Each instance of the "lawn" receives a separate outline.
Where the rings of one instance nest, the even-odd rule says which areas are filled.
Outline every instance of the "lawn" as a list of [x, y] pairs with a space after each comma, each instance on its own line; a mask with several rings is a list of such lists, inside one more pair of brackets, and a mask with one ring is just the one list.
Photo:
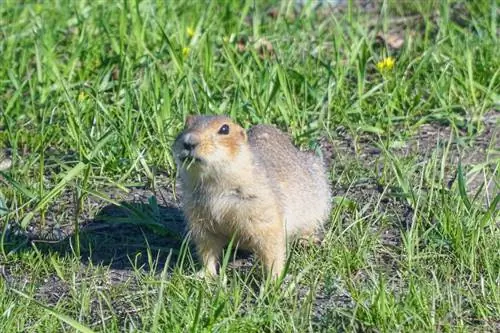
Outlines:
[[[495, 0], [349, 1], [258, 1], [250, 0], [188, 1], [5, 1], [0, 7], [0, 332], [202, 332], [340, 332], [498, 332], [500, 328], [500, 226], [499, 216], [500, 120], [500, 8]], [[225, 251], [220, 278], [205, 281], [193, 275], [200, 266], [184, 228], [171, 146], [189, 114], [228, 114], [246, 128], [259, 123], [271, 123], [288, 132], [299, 147], [320, 153], [329, 166], [333, 208], [321, 245], [291, 245], [286, 278], [275, 283], [266, 279], [252, 255]]]

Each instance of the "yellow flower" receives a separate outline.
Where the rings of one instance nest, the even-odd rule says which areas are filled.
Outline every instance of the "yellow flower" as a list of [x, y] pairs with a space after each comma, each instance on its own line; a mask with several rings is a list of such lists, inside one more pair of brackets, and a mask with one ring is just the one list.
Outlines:
[[389, 71], [393, 69], [395, 64], [395, 59], [392, 57], [387, 57], [380, 61], [376, 64], [377, 69], [381, 72], [384, 72]]
[[188, 55], [189, 55], [190, 49], [189, 47], [188, 47], [183, 47], [182, 50], [182, 54], [186, 59]]
[[78, 96], [78, 100], [79, 102], [84, 101], [87, 97], [86, 93], [83, 91], [81, 91]]
[[35, 13], [39, 14], [43, 9], [43, 6], [40, 4], [36, 4], [35, 3], [34, 8]]
[[187, 27], [186, 32], [189, 38], [192, 38], [194, 36], [195, 32], [195, 30], [191, 27]]

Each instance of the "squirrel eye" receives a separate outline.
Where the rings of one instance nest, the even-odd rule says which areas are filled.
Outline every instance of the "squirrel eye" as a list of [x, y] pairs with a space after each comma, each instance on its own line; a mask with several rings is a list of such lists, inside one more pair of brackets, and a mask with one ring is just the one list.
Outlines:
[[229, 126], [227, 124], [223, 124], [225, 125], [222, 125], [218, 132], [218, 134], [225, 135], [229, 134]]

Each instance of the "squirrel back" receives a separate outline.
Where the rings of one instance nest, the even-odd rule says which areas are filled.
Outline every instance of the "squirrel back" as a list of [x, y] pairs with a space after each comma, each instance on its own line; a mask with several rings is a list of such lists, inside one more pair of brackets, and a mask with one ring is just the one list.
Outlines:
[[300, 151], [293, 145], [289, 136], [272, 125], [254, 125], [248, 132], [248, 142], [255, 160], [257, 169], [266, 174], [271, 185], [275, 187], [283, 207], [288, 234], [299, 236], [312, 233], [326, 221], [330, 211], [330, 189], [324, 164], [320, 157], [311, 152]]

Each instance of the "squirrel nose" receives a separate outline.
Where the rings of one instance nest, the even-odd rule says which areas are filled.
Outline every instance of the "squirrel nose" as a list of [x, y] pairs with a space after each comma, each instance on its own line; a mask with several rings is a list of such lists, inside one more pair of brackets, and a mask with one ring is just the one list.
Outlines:
[[198, 145], [198, 141], [196, 139], [192, 134], [189, 133], [185, 135], [183, 142], [183, 147], [185, 150], [192, 151]]
[[187, 142], [184, 142], [183, 145], [184, 149], [191, 151], [192, 150], [196, 147], [196, 144], [191, 143]]

